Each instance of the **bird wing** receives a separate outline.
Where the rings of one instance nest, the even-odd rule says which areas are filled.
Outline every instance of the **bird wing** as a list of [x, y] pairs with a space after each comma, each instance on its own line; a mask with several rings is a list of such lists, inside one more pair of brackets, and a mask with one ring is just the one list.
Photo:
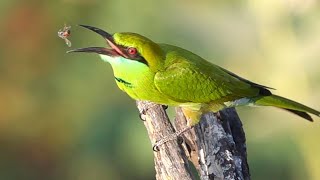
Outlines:
[[178, 102], [184, 102], [205, 103], [212, 102], [221, 103], [238, 99], [244, 97], [253, 97], [259, 95], [259, 87], [254, 86], [258, 84], [256, 84], [238, 77], [229, 73], [221, 67], [214, 65], [203, 60], [204, 64], [194, 63], [182, 60], [172, 64], [163, 71], [160, 71], [155, 74], [154, 81], [155, 85], [160, 92]]

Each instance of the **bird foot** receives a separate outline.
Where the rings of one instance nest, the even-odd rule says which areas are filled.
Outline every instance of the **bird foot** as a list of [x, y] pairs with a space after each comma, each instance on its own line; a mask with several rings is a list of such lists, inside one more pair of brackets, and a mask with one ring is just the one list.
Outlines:
[[217, 119], [221, 121], [222, 119], [222, 117], [220, 111], [219, 111], [215, 113], [214, 113], [217, 118]]
[[168, 109], [168, 105], [163, 105], [161, 106], [165, 109], [163, 110], [166, 110]]
[[185, 128], [175, 132], [175, 133], [169, 135], [157, 141], [153, 146], [153, 151], [157, 152], [161, 150], [160, 149], [159, 147], [169, 141], [175, 140], [179, 138], [182, 134], [191, 129], [192, 129], [192, 126], [189, 126], [185, 127]]
[[[139, 112], [139, 117], [142, 121], [146, 121], [146, 114], [148, 110], [158, 105], [159, 104], [152, 104], [148, 106], [148, 104], [140, 111]], [[164, 109], [165, 110], [169, 107], [166, 105], [162, 105], [162, 106]]]

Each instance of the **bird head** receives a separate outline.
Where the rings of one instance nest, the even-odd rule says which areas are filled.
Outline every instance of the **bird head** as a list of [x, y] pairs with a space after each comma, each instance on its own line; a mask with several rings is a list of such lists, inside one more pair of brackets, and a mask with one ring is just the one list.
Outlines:
[[93, 47], [81, 48], [68, 51], [68, 53], [75, 52], [80, 52], [95, 53], [100, 54], [102, 57], [106, 55], [108, 59], [112, 59], [116, 60], [123, 59], [130, 61], [134, 61], [145, 64], [147, 66], [152, 70], [156, 71], [160, 69], [164, 62], [163, 52], [158, 44], [145, 37], [135, 33], [126, 32], [110, 34], [101, 29], [95, 27], [84, 25], [79, 26], [86, 28], [95, 32], [102, 36], [106, 41], [111, 48], [99, 47]]

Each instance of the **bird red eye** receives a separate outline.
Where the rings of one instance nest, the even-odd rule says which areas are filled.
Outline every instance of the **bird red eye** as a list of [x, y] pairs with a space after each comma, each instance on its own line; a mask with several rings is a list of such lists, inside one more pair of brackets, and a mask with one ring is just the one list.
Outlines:
[[132, 47], [129, 47], [128, 49], [128, 53], [131, 55], [133, 55], [137, 54], [137, 49]]

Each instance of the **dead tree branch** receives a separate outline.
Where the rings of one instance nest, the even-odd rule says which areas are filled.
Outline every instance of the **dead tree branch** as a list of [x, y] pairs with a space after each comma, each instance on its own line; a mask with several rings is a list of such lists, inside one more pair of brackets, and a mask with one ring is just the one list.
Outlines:
[[[203, 115], [200, 123], [191, 130], [183, 134], [184, 143], [181, 145], [176, 141], [168, 142], [161, 146], [159, 152], [154, 152], [156, 175], [157, 180], [178, 179], [196, 179], [192, 177], [198, 176], [203, 180], [221, 180], [225, 179], [248, 180], [250, 179], [249, 167], [247, 163], [246, 142], [245, 136], [240, 119], [234, 109], [226, 109], [216, 114], [210, 113]], [[162, 106], [148, 102], [138, 101], [137, 105], [141, 115], [146, 120], [145, 124], [152, 144], [175, 131], [168, 118]], [[186, 120], [180, 108], [176, 108], [176, 118], [175, 125], [177, 130], [182, 129], [186, 126]], [[198, 175], [192, 175], [188, 161], [189, 159], [198, 170]]]
[[[158, 152], [154, 152], [154, 158], [156, 174], [156, 180], [189, 180], [193, 179], [187, 158], [177, 141], [171, 141], [164, 144], [160, 147]], [[154, 144], [158, 140], [169, 135], [170, 134], [174, 133], [174, 129], [162, 105], [158, 105], [151, 103], [147, 102], [137, 101], [137, 106], [139, 110], [141, 119], [144, 120], [144, 125], [146, 126], [151, 143]]]

